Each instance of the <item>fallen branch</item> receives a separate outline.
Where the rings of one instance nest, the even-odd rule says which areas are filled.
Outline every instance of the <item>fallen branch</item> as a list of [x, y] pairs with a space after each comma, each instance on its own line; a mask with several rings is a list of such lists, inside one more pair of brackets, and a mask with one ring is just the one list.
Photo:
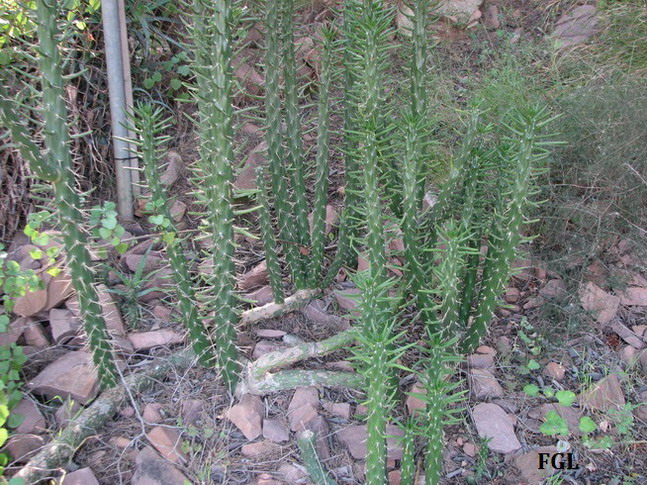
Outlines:
[[284, 303], [280, 304], [272, 302], [258, 308], [255, 308], [242, 312], [237, 326], [243, 326], [284, 315], [302, 307], [321, 293], [321, 289], [307, 289], [305, 290], [299, 290], [285, 299]]

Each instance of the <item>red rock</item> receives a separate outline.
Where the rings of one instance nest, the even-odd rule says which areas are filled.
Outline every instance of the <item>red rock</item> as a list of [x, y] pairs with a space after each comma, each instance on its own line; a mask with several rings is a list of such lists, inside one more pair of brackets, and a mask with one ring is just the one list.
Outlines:
[[538, 410], [538, 415], [533, 415], [529, 417], [545, 420], [547, 414], [552, 411], [556, 412], [560, 417], [566, 421], [570, 432], [575, 436], [582, 436], [582, 433], [579, 429], [579, 421], [582, 416], [581, 413], [572, 407], [567, 407], [552, 403], [542, 404]]
[[164, 261], [161, 256], [152, 253], [144, 254], [131, 254], [125, 253], [123, 260], [126, 266], [131, 272], [135, 273], [141, 264], [143, 264], [143, 274], [145, 275], [160, 268], [163, 265]]
[[252, 288], [266, 284], [268, 276], [267, 265], [266, 261], [262, 261], [249, 271], [240, 277], [238, 284], [241, 290], [248, 290]]
[[128, 334], [128, 339], [131, 343], [135, 351], [143, 351], [148, 350], [154, 347], [163, 346], [170, 346], [182, 343], [185, 340], [183, 336], [169, 329], [161, 329], [147, 332], [134, 333]]
[[255, 302], [257, 306], [261, 306], [265, 305], [274, 301], [274, 297], [272, 289], [269, 285], [265, 285], [260, 288], [247, 294], [246, 298]]
[[35, 393], [52, 398], [57, 396], [70, 397], [82, 404], [86, 404], [97, 396], [99, 385], [96, 369], [89, 354], [83, 351], [76, 351], [67, 353], [49, 365], [26, 385]]
[[620, 303], [627, 306], [647, 306], [647, 288], [643, 287], [629, 287], [623, 292], [619, 292]]
[[162, 458], [150, 447], [145, 447], [137, 456], [135, 461], [137, 467], [132, 479], [131, 485], [185, 485], [191, 482], [178, 470], [167, 461]]
[[358, 298], [361, 293], [359, 289], [355, 288], [349, 288], [351, 289], [339, 290], [334, 292], [337, 303], [341, 309], [349, 311], [357, 309], [358, 303]]
[[620, 357], [623, 362], [628, 366], [633, 366], [637, 362], [638, 358], [638, 353], [636, 348], [630, 345], [625, 345], [620, 351]]
[[595, 5], [583, 5], [569, 9], [557, 20], [554, 31], [552, 35], [557, 41], [559, 48], [568, 47], [585, 42], [590, 38], [598, 31], [597, 26], [598, 21], [597, 16], [597, 11]]
[[126, 406], [120, 410], [119, 414], [124, 417], [129, 418], [133, 417], [135, 414], [134, 408], [131, 406]]
[[502, 397], [504, 393], [503, 389], [491, 372], [486, 369], [480, 369], [476, 368], [471, 370], [468, 379], [471, 392], [474, 398], [479, 399], [487, 399], [491, 398]]
[[496, 342], [496, 346], [498, 351], [501, 355], [506, 355], [511, 352], [512, 348], [512, 345], [509, 338], [504, 336], [498, 338]]
[[252, 359], [257, 359], [271, 352], [278, 351], [286, 348], [285, 344], [281, 342], [266, 340], [261, 340], [255, 345], [254, 350], [252, 354]]
[[393, 470], [388, 472], [388, 477], [387, 475], [389, 485], [400, 485], [401, 483], [401, 471], [399, 470]]
[[186, 213], [187, 209], [187, 205], [183, 202], [179, 200], [175, 200], [169, 210], [171, 218], [174, 222], [179, 223], [183, 218]]
[[541, 297], [535, 297], [537, 298], [532, 298], [527, 301], [523, 306], [523, 309], [528, 310], [529, 310], [541, 307], [545, 302], [543, 298]]
[[113, 335], [124, 337], [126, 336], [125, 326], [118, 307], [112, 296], [108, 291], [108, 288], [104, 285], [97, 285], [97, 291], [102, 309], [103, 316], [105, 320], [108, 331]]
[[339, 403], [325, 402], [322, 406], [325, 410], [331, 414], [341, 418], [345, 420], [350, 420], [350, 403]]
[[298, 388], [294, 393], [292, 399], [288, 407], [288, 412], [303, 406], [307, 405], [311, 405], [316, 409], [319, 405], [319, 394], [317, 389], [312, 386]]
[[166, 427], [156, 427], [147, 433], [147, 437], [155, 449], [164, 457], [173, 463], [185, 462], [187, 459], [186, 455], [181, 450], [181, 438], [178, 432], [174, 429]]
[[625, 405], [625, 399], [618, 376], [614, 374], [610, 374], [593, 385], [587, 390], [580, 395], [580, 405], [603, 411], [608, 411], [613, 408], [620, 409]]
[[492, 355], [486, 354], [477, 354], [468, 355], [467, 362], [469, 367], [474, 369], [477, 368], [484, 369], [488, 369], [494, 367], [494, 359]]
[[[339, 442], [348, 449], [352, 457], [358, 460], [365, 460], [367, 452], [367, 444], [366, 446], [367, 432], [366, 425], [353, 425], [338, 431], [335, 435]], [[387, 437], [387, 457], [391, 459], [398, 460], [402, 460], [402, 454], [401, 439], [398, 438], [403, 436], [403, 431], [398, 427], [391, 424], [387, 424], [386, 435], [391, 437]]]
[[49, 312], [49, 321], [53, 339], [57, 343], [62, 343], [74, 337], [78, 332], [82, 325], [82, 321], [77, 317], [68, 309], [51, 309]]
[[318, 299], [312, 301], [301, 310], [302, 313], [305, 317], [313, 322], [328, 326], [339, 328], [346, 328], [348, 325], [347, 320], [331, 313], [327, 312], [325, 303], [322, 300]]
[[319, 415], [316, 407], [310, 404], [306, 404], [288, 411], [288, 418], [290, 425], [290, 429], [294, 431], [301, 431], [306, 428], [308, 422], [314, 419]]
[[313, 432], [316, 436], [315, 447], [318, 457], [322, 460], [326, 460], [330, 458], [330, 450], [328, 446], [328, 438], [330, 434], [330, 430], [326, 421], [322, 416], [317, 415], [306, 423], [303, 430], [308, 430]]
[[[63, 403], [55, 412], [55, 419], [60, 429], [61, 428], [67, 427], [70, 423], [78, 414], [81, 409], [81, 405], [77, 402], [73, 400], [67, 399]], [[134, 409], [133, 412], [134, 415]]]
[[41, 325], [34, 321], [25, 327], [23, 331], [23, 337], [27, 345], [39, 348], [43, 348], [48, 347], [50, 343]]
[[251, 150], [247, 158], [243, 167], [237, 176], [234, 183], [234, 188], [238, 190], [250, 190], [256, 188], [256, 169], [268, 163], [265, 153], [267, 149], [267, 142], [262, 142]]
[[475, 457], [478, 450], [475, 444], [470, 442], [463, 444], [463, 452], [467, 455], [471, 457]]
[[479, 436], [484, 439], [491, 438], [486, 445], [493, 451], [505, 454], [513, 452], [521, 448], [521, 444], [515, 435], [513, 425], [504, 410], [495, 404], [489, 403], [479, 403], [474, 408], [472, 412], [473, 417]]
[[148, 403], [144, 408], [142, 415], [143, 418], [146, 422], [155, 424], [160, 422], [163, 420], [163, 416], [161, 412], [163, 408], [162, 404], [156, 403]]
[[544, 374], [554, 379], [560, 383], [565, 377], [566, 367], [558, 363], [554, 362], [549, 362], [544, 369]]
[[99, 483], [91, 469], [86, 467], [76, 471], [67, 474], [59, 481], [60, 485], [99, 485]]
[[263, 473], [258, 476], [258, 477], [255, 485], [284, 485], [283, 482], [276, 480], [268, 473]]
[[509, 287], [511, 288], [507, 288], [504, 296], [504, 300], [508, 303], [513, 304], [518, 302], [520, 298], [520, 291], [518, 288], [514, 287]]
[[261, 442], [256, 442], [244, 444], [241, 448], [241, 455], [248, 457], [256, 457], [269, 454], [275, 453], [279, 448], [277, 444], [267, 441], [259, 441]]
[[46, 307], [48, 295], [47, 297], [47, 289], [40, 290], [28, 291], [25, 295], [15, 298], [13, 312], [20, 316], [27, 317], [35, 315]]
[[582, 306], [584, 309], [593, 313], [599, 324], [608, 324], [617, 314], [620, 298], [609, 294], [593, 283], [589, 282], [584, 286], [580, 292], [580, 298]]
[[54, 277], [50, 277], [46, 278], [47, 286], [47, 301], [43, 310], [49, 310], [58, 306], [74, 294], [74, 289], [72, 285], [71, 276], [63, 270], [60, 274]]
[[[338, 221], [338, 215], [334, 207], [330, 205], [326, 205], [326, 212], [325, 227], [324, 231], [327, 236], [331, 232], [333, 228], [337, 223]], [[313, 229], [313, 213], [309, 213], [308, 218], [309, 225], [311, 232]]]
[[197, 424], [200, 420], [204, 407], [204, 402], [200, 400], [195, 399], [191, 399], [186, 401], [182, 404], [182, 408], [181, 413], [184, 425], [193, 425]]
[[424, 388], [420, 383], [416, 382], [410, 390], [410, 394], [407, 396], [406, 403], [407, 410], [409, 415], [415, 414], [424, 410], [426, 406], [425, 402], [419, 397], [415, 395], [417, 394], [422, 395], [426, 394], [426, 390]]
[[109, 443], [116, 448], [123, 450], [128, 448], [132, 446], [133, 445], [133, 441], [126, 437], [122, 436], [118, 436], [110, 438]]
[[536, 484], [543, 483], [544, 480], [558, 471], [557, 469], [553, 468], [549, 461], [548, 465], [543, 469], [539, 469], [538, 465], [539, 461], [539, 453], [546, 453], [552, 455], [558, 452], [557, 448], [553, 446], [548, 446], [544, 447], [540, 447], [529, 452], [515, 457], [514, 460], [514, 466], [519, 470], [520, 474], [519, 479], [521, 483]]
[[558, 299], [562, 298], [566, 296], [566, 288], [564, 282], [560, 279], [552, 279], [547, 282], [544, 287], [539, 290], [539, 295], [545, 298], [550, 299]]
[[298, 466], [294, 464], [282, 463], [278, 469], [278, 474], [285, 480], [289, 483], [302, 483], [302, 479], [308, 476], [308, 473], [303, 469], [301, 465]]
[[165, 323], [169, 323], [171, 321], [172, 313], [172, 309], [160, 303], [154, 306], [152, 312], [154, 317], [158, 320]]
[[627, 343], [639, 350], [645, 346], [643, 339], [616, 319], [609, 324], [614, 332], [616, 333]]
[[240, 62], [235, 69], [234, 74], [237, 79], [245, 88], [248, 93], [254, 96], [260, 95], [264, 87], [264, 78], [251, 66], [244, 62]]
[[11, 414], [21, 416], [23, 419], [22, 423], [13, 431], [18, 434], [39, 434], [47, 431], [46, 421], [35, 403], [28, 399], [24, 398], [11, 410]]
[[40, 435], [30, 434], [17, 434], [9, 437], [3, 451], [9, 455], [16, 463], [25, 463], [32, 457], [47, 443], [47, 438]]
[[332, 361], [334, 362], [329, 362], [324, 364], [324, 367], [335, 370], [346, 372], [354, 372], [354, 369], [351, 363], [347, 361]]
[[242, 397], [239, 404], [234, 405], [226, 412], [226, 416], [243, 434], [250, 441], [255, 439], [262, 434], [262, 419], [264, 415], [264, 407], [262, 401], [256, 396], [247, 394]]
[[0, 334], [0, 346], [7, 346], [18, 341], [18, 340], [22, 335], [25, 328], [30, 325], [36, 322], [35, 318], [29, 317], [18, 317], [17, 319], [10, 323], [6, 331], [1, 333]]
[[160, 182], [167, 187], [172, 186], [177, 180], [179, 176], [180, 169], [183, 165], [183, 161], [180, 154], [170, 149], [166, 156], [166, 168], [160, 176]]
[[289, 441], [289, 431], [285, 425], [281, 421], [274, 419], [264, 419], [263, 422], [263, 438], [276, 443], [281, 443]]

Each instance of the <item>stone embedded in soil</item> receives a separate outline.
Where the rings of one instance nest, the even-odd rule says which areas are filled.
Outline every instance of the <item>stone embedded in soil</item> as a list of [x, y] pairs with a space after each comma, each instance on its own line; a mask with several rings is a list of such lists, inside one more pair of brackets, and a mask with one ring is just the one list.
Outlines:
[[542, 297], [536, 297], [530, 299], [523, 305], [523, 309], [526, 310], [530, 310], [541, 307], [545, 302], [544, 298]]
[[338, 361], [328, 362], [324, 364], [324, 367], [328, 369], [336, 370], [344, 372], [354, 372], [355, 370], [350, 362], [341, 360], [343, 361]]
[[60, 305], [63, 302], [69, 298], [74, 294], [74, 290], [72, 284], [71, 276], [65, 272], [60, 272], [56, 277], [47, 278], [47, 301], [44, 310], [49, 310]]
[[108, 331], [113, 335], [124, 337], [126, 336], [125, 326], [119, 309], [112, 295], [108, 292], [108, 288], [104, 285], [97, 285], [97, 291], [99, 298], [100, 305], [102, 306], [102, 311]]
[[472, 369], [469, 374], [469, 384], [472, 395], [476, 399], [488, 399], [502, 397], [504, 393], [502, 386], [498, 382], [495, 376], [488, 369], [480, 369]]
[[164, 457], [173, 463], [185, 462], [187, 458], [186, 454], [181, 449], [182, 440], [177, 430], [166, 427], [155, 427], [146, 434], [150, 442], [157, 451]]
[[18, 340], [22, 335], [25, 328], [29, 325], [36, 321], [33, 317], [19, 317], [11, 322], [5, 332], [0, 333], [0, 346], [7, 346], [18, 341]]
[[93, 472], [90, 468], [86, 467], [70, 473], [67, 473], [64, 477], [58, 484], [61, 485], [99, 485], [99, 482], [96, 478]]
[[462, 448], [464, 453], [468, 456], [473, 457], [475, 457], [478, 450], [477, 446], [473, 443], [472, 442], [468, 442], [464, 444]]
[[492, 355], [484, 354], [472, 354], [467, 357], [467, 362], [469, 367], [473, 369], [488, 369], [494, 367], [494, 359]]
[[260, 94], [264, 88], [264, 78], [256, 69], [245, 62], [242, 62], [240, 58], [234, 61], [235, 66], [234, 74], [238, 81], [244, 86], [246, 91], [251, 95], [256, 96]]
[[628, 366], [633, 366], [638, 360], [638, 352], [635, 347], [629, 345], [625, 345], [619, 352], [620, 359]]
[[200, 421], [202, 413], [204, 409], [204, 402], [200, 400], [195, 399], [191, 399], [186, 401], [182, 403], [181, 414], [182, 418], [185, 425], [195, 425]]
[[132, 440], [124, 436], [118, 436], [110, 438], [109, 443], [115, 447], [116, 448], [121, 449], [125, 449], [129, 447], [133, 444]]
[[75, 336], [78, 332], [82, 325], [81, 319], [77, 317], [68, 309], [64, 308], [65, 309], [51, 309], [49, 313], [49, 321], [53, 339], [57, 343], [62, 343]]
[[566, 367], [556, 362], [549, 362], [544, 369], [544, 374], [551, 378], [556, 380], [556, 381], [560, 382], [564, 379], [566, 371]]
[[603, 324], [609, 323], [617, 314], [620, 298], [606, 292], [601, 288], [592, 282], [588, 282], [580, 291], [580, 299], [582, 307], [586, 310], [593, 313], [598, 323]]
[[339, 290], [334, 292], [337, 303], [341, 309], [345, 310], [349, 312], [356, 309], [358, 305], [358, 302], [361, 291], [356, 288], [347, 288], [349, 289]]
[[243, 434], [250, 441], [255, 439], [262, 434], [262, 421], [264, 414], [264, 407], [262, 402], [259, 397], [249, 394], [245, 394], [241, 399], [239, 403], [233, 406], [226, 412], [226, 416]]
[[164, 261], [161, 256], [150, 253], [148, 255], [132, 254], [126, 254], [123, 260], [124, 263], [129, 270], [134, 273], [138, 270], [140, 264], [143, 264], [143, 273], [144, 275], [160, 268]]
[[43, 348], [47, 347], [51, 344], [44, 331], [42, 326], [37, 322], [33, 322], [24, 328], [23, 335], [25, 342], [28, 346], [32, 346], [38, 348]]
[[613, 320], [610, 324], [612, 330], [621, 338], [627, 343], [639, 350], [643, 348], [645, 345], [641, 337], [637, 335], [631, 330], [617, 320]]
[[512, 346], [511, 342], [509, 338], [505, 336], [501, 336], [496, 340], [496, 344], [495, 345], [497, 350], [499, 354], [504, 355], [506, 355], [512, 351]]
[[333, 415], [345, 420], [349, 420], [351, 411], [349, 403], [341, 403], [325, 402], [322, 406], [327, 412]]
[[410, 390], [406, 400], [406, 407], [409, 415], [421, 412], [425, 409], [426, 405], [424, 401], [417, 395], [422, 395], [426, 394], [426, 390], [424, 389], [423, 385], [418, 382], [413, 384]]
[[562, 419], [566, 420], [570, 433], [576, 436], [582, 436], [582, 433], [579, 429], [579, 421], [582, 416], [581, 412], [580, 412], [574, 408], [562, 406], [554, 403], [548, 403], [540, 406], [537, 410], [537, 414], [529, 414], [530, 417], [545, 420], [547, 414], [551, 411], [555, 411]]
[[313, 432], [316, 437], [315, 448], [319, 459], [326, 460], [330, 458], [330, 450], [328, 445], [328, 441], [330, 433], [330, 429], [325, 419], [322, 416], [318, 415], [305, 424], [304, 429]]
[[277, 444], [269, 441], [259, 441], [261, 442], [256, 442], [244, 444], [241, 448], [241, 455], [248, 457], [256, 457], [269, 454], [275, 453], [279, 448]]
[[174, 222], [179, 223], [183, 218], [186, 213], [187, 209], [187, 205], [183, 202], [177, 199], [172, 205], [169, 210], [170, 215]]
[[292, 410], [308, 404], [314, 406], [315, 408], [319, 406], [319, 394], [317, 388], [313, 386], [299, 388], [295, 391], [288, 407], [288, 412], [292, 411]]
[[639, 420], [646, 424], [647, 424], [647, 391], [642, 391], [640, 395], [638, 402], [643, 404], [636, 408], [634, 412], [635, 417]]
[[542, 481], [557, 472], [558, 470], [552, 467], [550, 460], [544, 469], [539, 469], [538, 465], [539, 461], [539, 453], [547, 453], [551, 456], [558, 452], [557, 448], [553, 446], [546, 446], [537, 448], [521, 455], [515, 457], [513, 462], [515, 467], [519, 473], [519, 481], [523, 483], [534, 484], [544, 483]]
[[515, 435], [514, 428], [507, 414], [502, 408], [495, 404], [491, 403], [480, 403], [473, 408], [472, 413], [479, 436], [484, 439], [491, 438], [486, 445], [493, 451], [504, 454], [513, 452], [521, 448], [521, 444]]
[[99, 389], [99, 383], [97, 373], [90, 354], [83, 351], [73, 351], [65, 354], [42, 370], [34, 379], [27, 383], [27, 387], [34, 393], [52, 398], [57, 396], [70, 397], [84, 405], [96, 397]]
[[267, 283], [268, 275], [267, 265], [266, 261], [262, 261], [240, 277], [238, 283], [239, 288], [244, 291], [249, 290], [256, 287], [261, 286]]
[[[365, 460], [367, 453], [367, 446], [366, 442], [367, 436], [367, 429], [366, 425], [352, 425], [337, 432], [335, 436], [339, 442], [347, 448], [353, 458], [360, 460]], [[402, 451], [401, 440], [399, 437], [403, 437], [403, 432], [397, 425], [388, 424], [386, 430], [386, 435], [391, 437], [386, 439], [387, 445], [387, 458], [397, 460], [402, 459]]]
[[318, 416], [317, 408], [311, 404], [306, 404], [288, 411], [288, 418], [291, 431], [301, 431], [307, 428], [308, 422], [314, 419]]
[[272, 475], [268, 473], [263, 473], [259, 475], [258, 475], [257, 479], [254, 485], [285, 485], [283, 482], [279, 481], [272, 477]]
[[268, 329], [260, 329], [256, 331], [256, 335], [259, 337], [264, 338], [281, 338], [287, 334], [288, 333], [282, 330]]
[[238, 190], [248, 190], [256, 188], [256, 169], [268, 163], [265, 155], [267, 148], [267, 142], [262, 142], [251, 150], [241, 170], [237, 176], [234, 183], [234, 188]]
[[41, 449], [46, 444], [48, 440], [45, 436], [33, 434], [17, 434], [10, 437], [3, 449], [3, 452], [8, 454], [16, 463], [25, 463]]
[[11, 411], [12, 415], [22, 416], [23, 421], [14, 431], [19, 434], [44, 433], [47, 429], [47, 425], [45, 419], [35, 403], [29, 399], [23, 398]]
[[131, 343], [135, 351], [142, 351], [149, 350], [154, 347], [163, 346], [168, 346], [180, 344], [184, 341], [184, 337], [176, 332], [169, 329], [162, 329], [146, 332], [134, 333], [128, 334], [128, 339]]
[[156, 304], [153, 308], [152, 312], [154, 317], [158, 320], [162, 322], [167, 323], [171, 321], [172, 309], [160, 303], [161, 304]]
[[252, 359], [257, 359], [271, 352], [282, 350], [288, 347], [284, 343], [280, 341], [270, 340], [260, 340], [254, 347], [252, 354]]
[[559, 44], [558, 48], [563, 48], [586, 42], [590, 38], [597, 32], [597, 8], [593, 5], [583, 5], [569, 10], [558, 19], [552, 37], [558, 40]]
[[36, 314], [45, 308], [48, 298], [46, 289], [41, 290], [28, 291], [25, 295], [15, 298], [13, 312], [19, 316], [28, 317]]
[[608, 411], [611, 409], [621, 409], [626, 403], [619, 379], [616, 374], [610, 374], [594, 384], [587, 390], [582, 393], [579, 398], [580, 405], [603, 411]]
[[263, 422], [263, 437], [267, 440], [277, 443], [281, 443], [289, 441], [289, 431], [287, 427], [279, 420], [275, 419], [264, 419]]
[[347, 328], [348, 324], [347, 320], [336, 315], [328, 313], [326, 310], [326, 305], [322, 300], [318, 299], [312, 301], [301, 310], [302, 314], [309, 320], [322, 325], [331, 326], [338, 328]]
[[274, 297], [272, 289], [269, 285], [265, 285], [247, 294], [245, 297], [246, 298], [255, 302], [257, 306], [261, 306], [265, 305], [274, 301]]
[[163, 407], [160, 403], [149, 403], [145, 405], [142, 415], [143, 418], [146, 422], [155, 424], [161, 422], [163, 419], [162, 411]]
[[464, 23], [468, 23], [474, 14], [479, 8], [483, 2], [483, 0], [444, 0], [439, 2], [435, 10], [437, 14], [448, 18], [455, 19], [456, 22]]
[[[72, 419], [76, 417], [81, 408], [80, 404], [74, 400], [66, 399], [60, 407], [56, 410], [55, 415], [55, 419], [60, 429], [68, 426]], [[134, 409], [133, 414], [134, 416]]]
[[562, 298], [566, 296], [566, 288], [563, 280], [559, 279], [552, 279], [547, 282], [544, 287], [539, 290], [539, 295], [547, 299], [558, 299]]
[[514, 287], [508, 287], [504, 295], [504, 299], [506, 303], [513, 304], [518, 302], [520, 298], [520, 291], [518, 288]]
[[284, 463], [279, 466], [277, 474], [281, 477], [288, 483], [302, 483], [303, 479], [309, 476], [307, 472], [302, 465]]
[[136, 470], [130, 485], [185, 485], [191, 482], [178, 470], [166, 460], [159, 456], [152, 448], [147, 446], [138, 454], [135, 460], [136, 466]]
[[167, 163], [165, 171], [160, 175], [160, 182], [167, 187], [171, 186], [178, 180], [180, 168], [183, 164], [182, 158], [180, 154], [176, 152], [171, 150], [166, 155], [166, 161]]

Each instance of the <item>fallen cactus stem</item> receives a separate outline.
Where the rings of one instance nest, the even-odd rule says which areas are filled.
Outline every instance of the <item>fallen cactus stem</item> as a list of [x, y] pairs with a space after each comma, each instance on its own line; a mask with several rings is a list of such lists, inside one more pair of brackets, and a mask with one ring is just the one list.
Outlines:
[[272, 302], [258, 308], [247, 310], [241, 313], [239, 321], [237, 325], [240, 327], [284, 315], [304, 306], [310, 301], [315, 298], [321, 293], [321, 289], [306, 289], [297, 291], [292, 295], [287, 297], [283, 303]]

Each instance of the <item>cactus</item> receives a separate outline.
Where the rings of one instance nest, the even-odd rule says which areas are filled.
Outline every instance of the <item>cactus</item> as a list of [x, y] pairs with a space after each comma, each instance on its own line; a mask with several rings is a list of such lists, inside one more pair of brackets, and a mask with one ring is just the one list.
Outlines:
[[62, 60], [59, 50], [60, 34], [57, 24], [58, 14], [56, 3], [37, 0], [36, 4], [35, 17], [39, 42], [38, 59], [43, 105], [47, 107], [41, 111], [44, 153], [39, 151], [35, 143], [30, 141], [30, 135], [4, 92], [0, 94], [0, 109], [3, 120], [10, 130], [23, 155], [38, 176], [51, 183], [59, 216], [59, 225], [62, 233], [67, 265], [71, 274], [72, 284], [76, 292], [83, 321], [94, 363], [97, 367], [102, 387], [106, 388], [116, 385], [119, 374], [113, 358], [109, 337], [98, 296], [95, 288], [87, 237], [82, 229], [83, 217], [80, 208], [81, 203], [79, 195], [76, 191], [70, 149], [70, 135], [68, 130], [63, 75], [61, 70]]
[[131, 130], [138, 135], [138, 139], [129, 141], [139, 148], [147, 183], [151, 193], [150, 205], [154, 214], [150, 219], [157, 222], [157, 226], [163, 233], [162, 239], [173, 270], [173, 276], [177, 289], [176, 295], [178, 300], [183, 322], [189, 332], [189, 337], [195, 353], [203, 365], [210, 365], [214, 360], [213, 343], [199, 316], [195, 292], [183, 248], [183, 242], [171, 216], [169, 199], [160, 177], [160, 171], [164, 168], [158, 166], [158, 160], [163, 158], [162, 146], [170, 137], [162, 135], [163, 130], [169, 126], [169, 119], [164, 119], [162, 109], [146, 104], [139, 104], [134, 109]]
[[212, 263], [212, 273], [206, 277], [207, 288], [199, 295], [205, 316], [203, 318], [212, 320], [212, 334], [217, 336], [215, 362], [220, 369], [227, 386], [232, 392], [236, 384], [240, 367], [236, 345], [236, 332], [234, 326], [238, 319], [235, 292], [234, 233], [233, 222], [232, 193], [234, 153], [232, 146], [232, 39], [233, 19], [231, 2], [206, 0], [195, 0], [192, 5], [193, 23], [189, 29], [195, 60], [192, 67], [196, 78], [197, 87], [194, 91], [198, 109], [197, 130], [200, 142], [199, 157], [196, 167], [194, 180], [205, 208], [206, 231], [212, 242], [208, 257]]

